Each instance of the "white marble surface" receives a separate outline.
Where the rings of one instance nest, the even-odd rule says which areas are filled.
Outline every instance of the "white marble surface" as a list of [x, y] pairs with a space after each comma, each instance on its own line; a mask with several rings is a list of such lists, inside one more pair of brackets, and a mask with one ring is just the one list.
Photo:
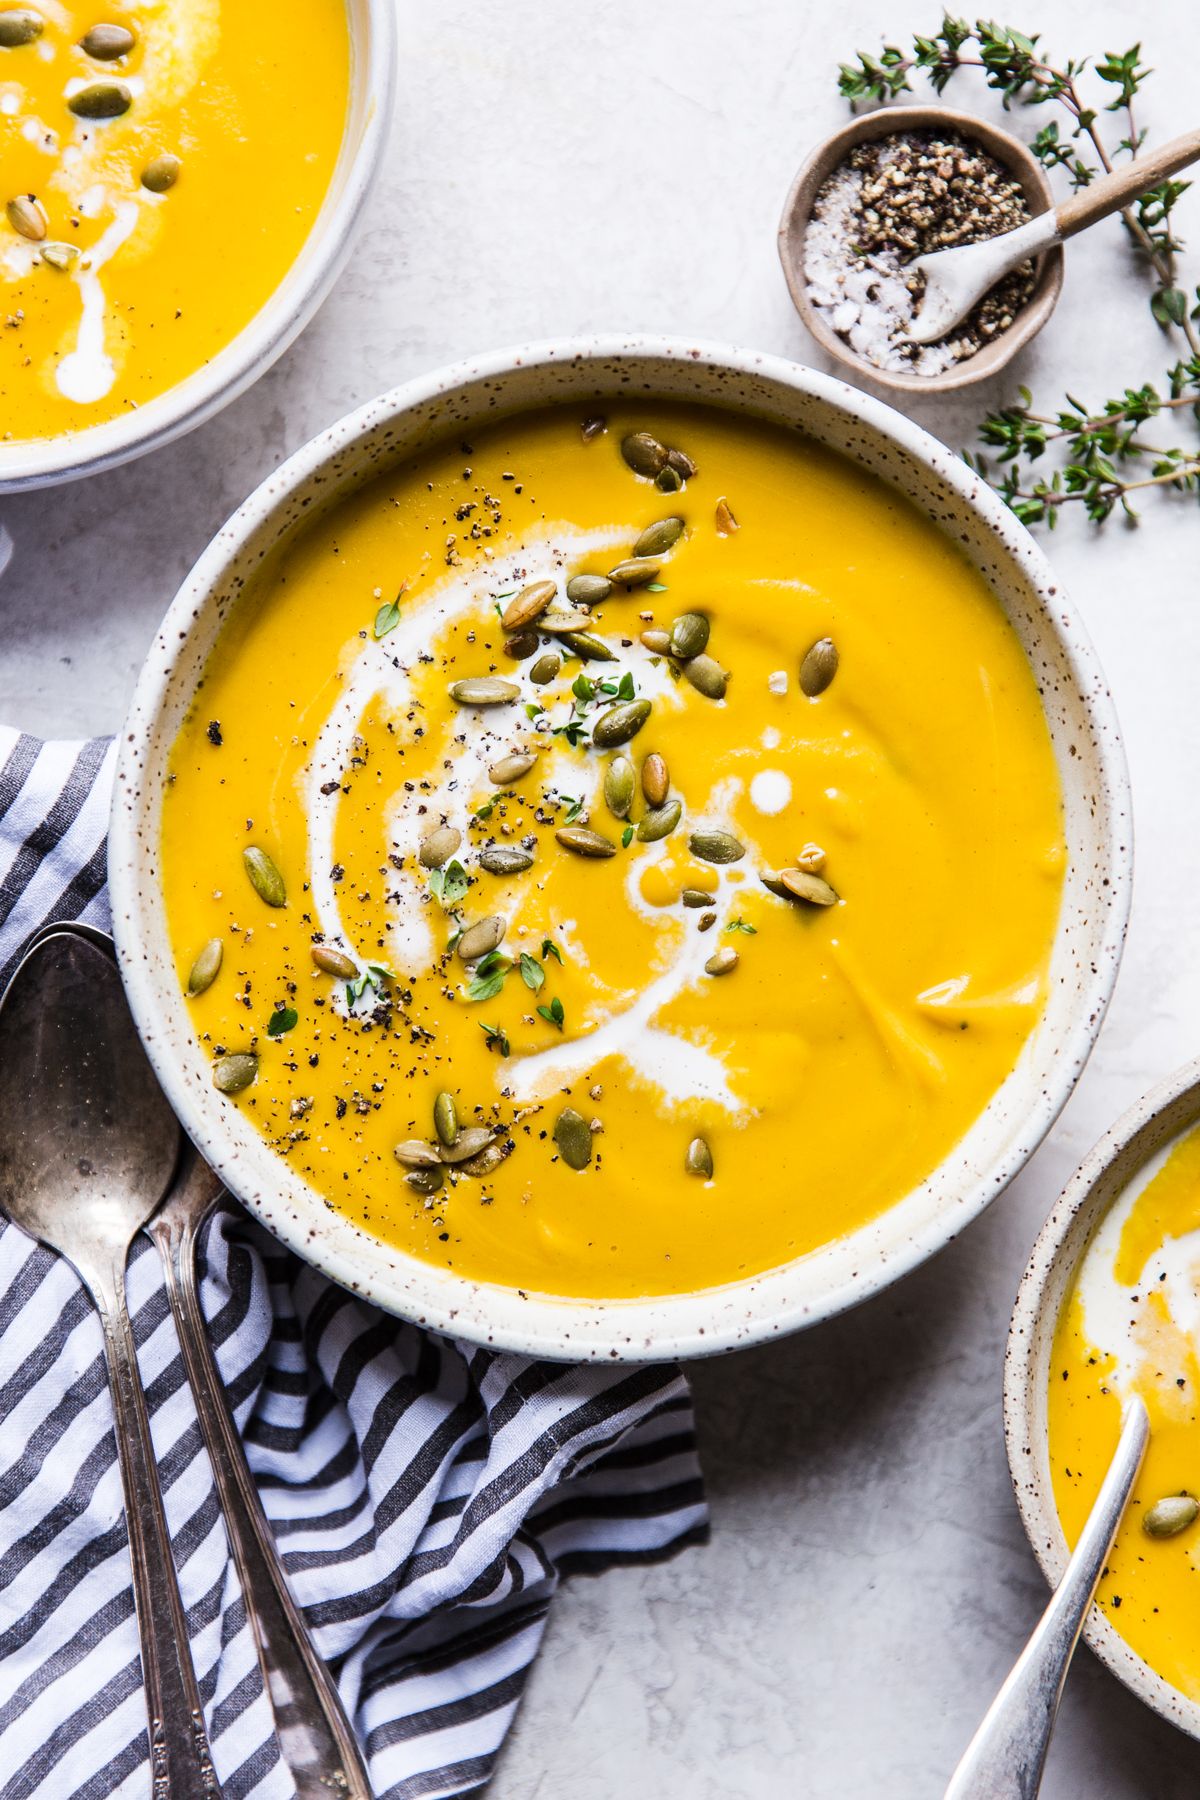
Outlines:
[[[1044, 1597], [1009, 1491], [1000, 1427], [1001, 1346], [1013, 1292], [1036, 1228], [1082, 1152], [1131, 1098], [1200, 1048], [1200, 732], [1196, 506], [1154, 503], [1141, 530], [1062, 527], [1050, 545], [1106, 663], [1127, 734], [1138, 825], [1138, 877], [1131, 940], [1111, 1018], [1075, 1098], [1031, 1168], [982, 1221], [927, 1269], [854, 1315], [780, 1345], [698, 1368], [696, 1385], [713, 1506], [713, 1543], [663, 1568], [578, 1581], [559, 1600], [540, 1667], [494, 1789], [498, 1800], [718, 1799], [917, 1800], [936, 1797]], [[236, 501], [286, 452], [352, 404], [408, 375], [489, 345], [580, 331], [641, 328], [730, 339], [813, 361], [774, 259], [775, 217], [800, 156], [845, 113], [832, 88], [835, 61], [901, 27], [933, 30], [941, 8], [908, 0], [693, 0], [689, 6], [610, 0], [600, 8], [477, 0], [430, 7], [403, 0], [401, 100], [387, 171], [351, 267], [315, 324], [257, 389], [195, 435], [153, 459], [83, 485], [0, 502], [16, 553], [0, 584], [0, 718], [43, 733], [114, 730], [155, 623], [183, 572]], [[1060, 313], [1013, 375], [1047, 396], [1066, 387], [1093, 397], [1158, 370], [1165, 359], [1117, 227], [1072, 246]], [[1200, 1749], [1147, 1713], [1085, 1653], [1073, 1673], [1044, 1791], [1048, 1800], [1184, 1800], [1200, 1783]], [[1195, 32], [1193, 0], [1160, 0], [1137, 17], [1117, 0], [1042, 0], [1012, 18], [1074, 54], [1124, 47], [1138, 29], [1157, 74], [1142, 112], [1161, 136], [1196, 122], [1195, 88], [1178, 47]], [[957, 446], [990, 395], [921, 407], [922, 422]], [[1184, 216], [1200, 240], [1200, 204]]]

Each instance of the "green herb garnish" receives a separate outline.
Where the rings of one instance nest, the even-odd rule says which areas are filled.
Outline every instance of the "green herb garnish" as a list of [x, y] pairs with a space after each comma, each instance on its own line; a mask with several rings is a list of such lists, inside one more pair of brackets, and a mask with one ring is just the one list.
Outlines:
[[431, 870], [429, 878], [429, 890], [447, 911], [453, 910], [468, 893], [469, 879], [461, 863], [455, 859], [439, 869]]
[[564, 1027], [565, 1014], [561, 1000], [555, 996], [549, 1006], [539, 1005], [536, 1010], [538, 1014], [549, 1023], [553, 1025], [561, 1032]]
[[375, 617], [373, 633], [375, 639], [379, 641], [398, 626], [401, 615], [400, 600], [409, 585], [407, 581], [402, 583], [395, 599], [380, 606]]
[[294, 1029], [298, 1022], [298, 1012], [293, 1008], [286, 1005], [277, 1009], [272, 1015], [267, 1026], [268, 1037], [276, 1038]]
[[622, 846], [627, 849], [634, 838], [634, 827], [631, 825], [626, 825], [622, 832]]
[[519, 966], [521, 976], [526, 986], [535, 993], [544, 985], [546, 978], [544, 967], [538, 959], [526, 952], [521, 952]]
[[503, 1057], [508, 1057], [511, 1052], [510, 1042], [506, 1033], [500, 1026], [482, 1023], [480, 1027], [485, 1034], [486, 1045], [488, 1049], [497, 1049]]
[[542, 944], [542, 958], [553, 956], [561, 966], [564, 960], [561, 950], [551, 938], [545, 937]]
[[494, 997], [500, 993], [506, 978], [514, 966], [510, 960], [497, 950], [492, 950], [479, 960], [466, 990], [466, 997], [472, 1001], [483, 1001]]
[[739, 917], [728, 922], [724, 928], [725, 932], [734, 933], [743, 933], [749, 935], [757, 935], [757, 928]]

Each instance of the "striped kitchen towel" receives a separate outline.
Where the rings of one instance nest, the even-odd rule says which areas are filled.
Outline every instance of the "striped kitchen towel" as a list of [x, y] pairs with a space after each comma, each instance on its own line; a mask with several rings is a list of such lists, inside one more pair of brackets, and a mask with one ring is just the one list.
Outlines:
[[[675, 1367], [570, 1367], [494, 1353], [435, 1337], [377, 1312], [313, 1271], [232, 1206], [216, 1214], [205, 1245], [204, 1303], [220, 1367], [293, 1586], [365, 1744], [376, 1795], [402, 1800], [471, 1793], [487, 1782], [538, 1648], [552, 1595], [563, 1573], [661, 1557], [704, 1535], [705, 1511], [687, 1386]], [[144, 1707], [121, 1496], [98, 1323], [70, 1268], [6, 1224], [0, 1227], [0, 1800], [144, 1800], [150, 1791]], [[292, 1800], [173, 1331], [157, 1256], [143, 1239], [131, 1257], [127, 1284], [197, 1671], [225, 1800]], [[75, 917], [107, 927], [104, 838], [113, 763], [111, 743], [50, 744], [0, 729], [0, 981], [8, 979], [27, 937], [46, 920]]]

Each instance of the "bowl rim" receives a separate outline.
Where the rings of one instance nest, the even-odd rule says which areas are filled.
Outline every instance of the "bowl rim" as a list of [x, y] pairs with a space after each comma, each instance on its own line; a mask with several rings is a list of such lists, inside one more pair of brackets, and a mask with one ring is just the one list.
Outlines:
[[929, 395], [949, 392], [995, 376], [1040, 332], [1056, 308], [1062, 290], [1065, 264], [1061, 243], [1052, 246], [1039, 256], [1034, 291], [1010, 328], [980, 350], [933, 377], [877, 368], [854, 353], [828, 324], [809, 298], [803, 268], [804, 243], [817, 190], [853, 147], [885, 135], [943, 127], [975, 140], [1014, 172], [1032, 205], [1035, 195], [1043, 203], [1033, 208], [1035, 217], [1053, 209], [1057, 201], [1045, 170], [1022, 140], [993, 122], [958, 109], [923, 103], [877, 107], [857, 115], [813, 147], [800, 166], [785, 199], [777, 235], [778, 251], [789, 293], [805, 327], [825, 351], [860, 378], [898, 392]]
[[[349, 91], [344, 135], [325, 196], [297, 256], [256, 314], [207, 362], [136, 409], [79, 430], [0, 445], [0, 495], [62, 484], [117, 467], [171, 442], [202, 424], [255, 384], [310, 322], [343, 268], [382, 165], [397, 86], [397, 27], [394, 0], [343, 0], [352, 35]], [[356, 41], [353, 16], [358, 8], [365, 24], [362, 42]], [[354, 131], [355, 114], [362, 120]]]
[[[1051, 1589], [1060, 1582], [1070, 1556], [1053, 1497], [1044, 1404], [1048, 1390], [1049, 1352], [1060, 1307], [1099, 1224], [1137, 1173], [1163, 1147], [1200, 1122], [1200, 1056], [1165, 1077], [1129, 1106], [1084, 1156], [1038, 1234], [1016, 1294], [1004, 1356], [1003, 1425], [1011, 1480], [1022, 1524], [1043, 1575]], [[1145, 1704], [1188, 1734], [1200, 1738], [1200, 1702], [1184, 1694], [1140, 1656], [1094, 1603], [1088, 1610], [1081, 1635], [1104, 1665]]]
[[[268, 476], [214, 536], [177, 593], [142, 669], [120, 743], [109, 838], [109, 879], [118, 956], [133, 1014], [165, 1091], [201, 1151], [221, 1170], [223, 1128], [213, 1105], [197, 1106], [169, 1041], [166, 1001], [143, 962], [138, 832], [139, 746], [152, 743], [154, 725], [190, 623], [264, 522], [345, 450], [400, 414], [442, 402], [449, 392], [563, 364], [629, 362], [647, 381], [655, 366], [711, 366], [716, 373], [762, 379], [810, 397], [874, 431], [948, 487], [1008, 550], [1036, 592], [1045, 629], [1068, 666], [1093, 730], [1099, 789], [1112, 816], [1129, 819], [1128, 773], [1113, 703], [1084, 627], [1035, 541], [980, 477], [930, 434], [881, 401], [834, 377], [772, 355], [710, 342], [638, 335], [570, 339], [506, 347], [417, 377], [362, 406], [315, 436]], [[750, 1304], [759, 1287], [779, 1284], [805, 1264], [804, 1258], [725, 1287], [635, 1301], [590, 1302], [530, 1294], [445, 1274], [407, 1257], [405, 1270], [424, 1290], [418, 1307], [408, 1293], [401, 1305], [383, 1278], [365, 1276], [352, 1257], [322, 1244], [319, 1258], [301, 1221], [267, 1214], [261, 1202], [247, 1202], [281, 1239], [336, 1280], [385, 1308], [445, 1333], [536, 1356], [635, 1361], [705, 1356], [762, 1340], [829, 1318], [885, 1288], [942, 1248], [1004, 1188], [1036, 1149], [1063, 1107], [1098, 1035], [1119, 969], [1131, 896], [1132, 832], [1106, 841], [1103, 892], [1107, 929], [1052, 1069], [1002, 1153], [898, 1247], [877, 1252], [813, 1301], [795, 1293], [755, 1312]], [[484, 1295], [486, 1328], [474, 1325], [466, 1297]], [[457, 1299], [436, 1291], [444, 1281]]]

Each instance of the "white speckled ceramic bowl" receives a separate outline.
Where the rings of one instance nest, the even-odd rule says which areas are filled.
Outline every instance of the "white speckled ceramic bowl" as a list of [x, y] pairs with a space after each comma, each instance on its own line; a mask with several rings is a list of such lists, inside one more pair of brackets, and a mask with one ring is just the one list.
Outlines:
[[[131, 1004], [159, 1076], [189, 1133], [245, 1203], [284, 1240], [337, 1279], [397, 1313], [474, 1340], [556, 1357], [654, 1359], [719, 1351], [805, 1326], [865, 1298], [937, 1251], [996, 1196], [1038, 1145], [1075, 1084], [1099, 1028], [1118, 968], [1129, 900], [1131, 847], [1126, 771], [1107, 687], [1076, 615], [1031, 537], [960, 459], [891, 409], [837, 381], [784, 361], [739, 350], [658, 340], [610, 339], [503, 351], [420, 379], [373, 402], [320, 435], [271, 475], [214, 539], [171, 606], [139, 682], [121, 748], [110, 842], [110, 872], [116, 939]], [[385, 1248], [333, 1212], [269, 1148], [246, 1118], [216, 1095], [175, 976], [156, 870], [160, 804], [170, 747], [226, 613], [274, 545], [312, 513], [433, 440], [465, 433], [498, 414], [569, 401], [583, 412], [608, 399], [642, 395], [713, 403], [771, 420], [826, 444], [896, 487], [943, 528], [987, 579], [1026, 650], [1043, 697], [1065, 798], [1069, 868], [1045, 1015], [1009, 1078], [968, 1134], [924, 1184], [879, 1219], [835, 1244], [767, 1274], [701, 1293], [635, 1302], [590, 1304], [476, 1284]]]
[[[1145, 1165], [1172, 1140], [1200, 1122], [1200, 1062], [1193, 1061], [1137, 1102], [1092, 1149], [1073, 1177], [1039, 1235], [1017, 1295], [1006, 1350], [1004, 1406], [1005, 1435], [1012, 1478], [1023, 1524], [1043, 1573], [1052, 1587], [1061, 1579], [1069, 1554], [1054, 1500], [1048, 1445], [1048, 1390], [1053, 1339], [1061, 1309], [1072, 1288], [1083, 1255], [1103, 1217]], [[1114, 1674], [1153, 1709], [1194, 1737], [1200, 1737], [1200, 1704], [1170, 1684], [1132, 1649], [1098, 1607], [1090, 1608], [1083, 1630], [1085, 1641]]]
[[346, 0], [351, 38], [351, 71], [348, 115], [341, 150], [325, 200], [299, 256], [266, 305], [214, 358], [180, 383], [118, 418], [60, 436], [0, 444], [0, 494], [69, 481], [126, 462], [191, 430], [229, 403], [261, 376], [294, 340], [324, 299], [349, 255], [356, 229], [381, 163], [395, 91], [396, 41], [395, 0]]

